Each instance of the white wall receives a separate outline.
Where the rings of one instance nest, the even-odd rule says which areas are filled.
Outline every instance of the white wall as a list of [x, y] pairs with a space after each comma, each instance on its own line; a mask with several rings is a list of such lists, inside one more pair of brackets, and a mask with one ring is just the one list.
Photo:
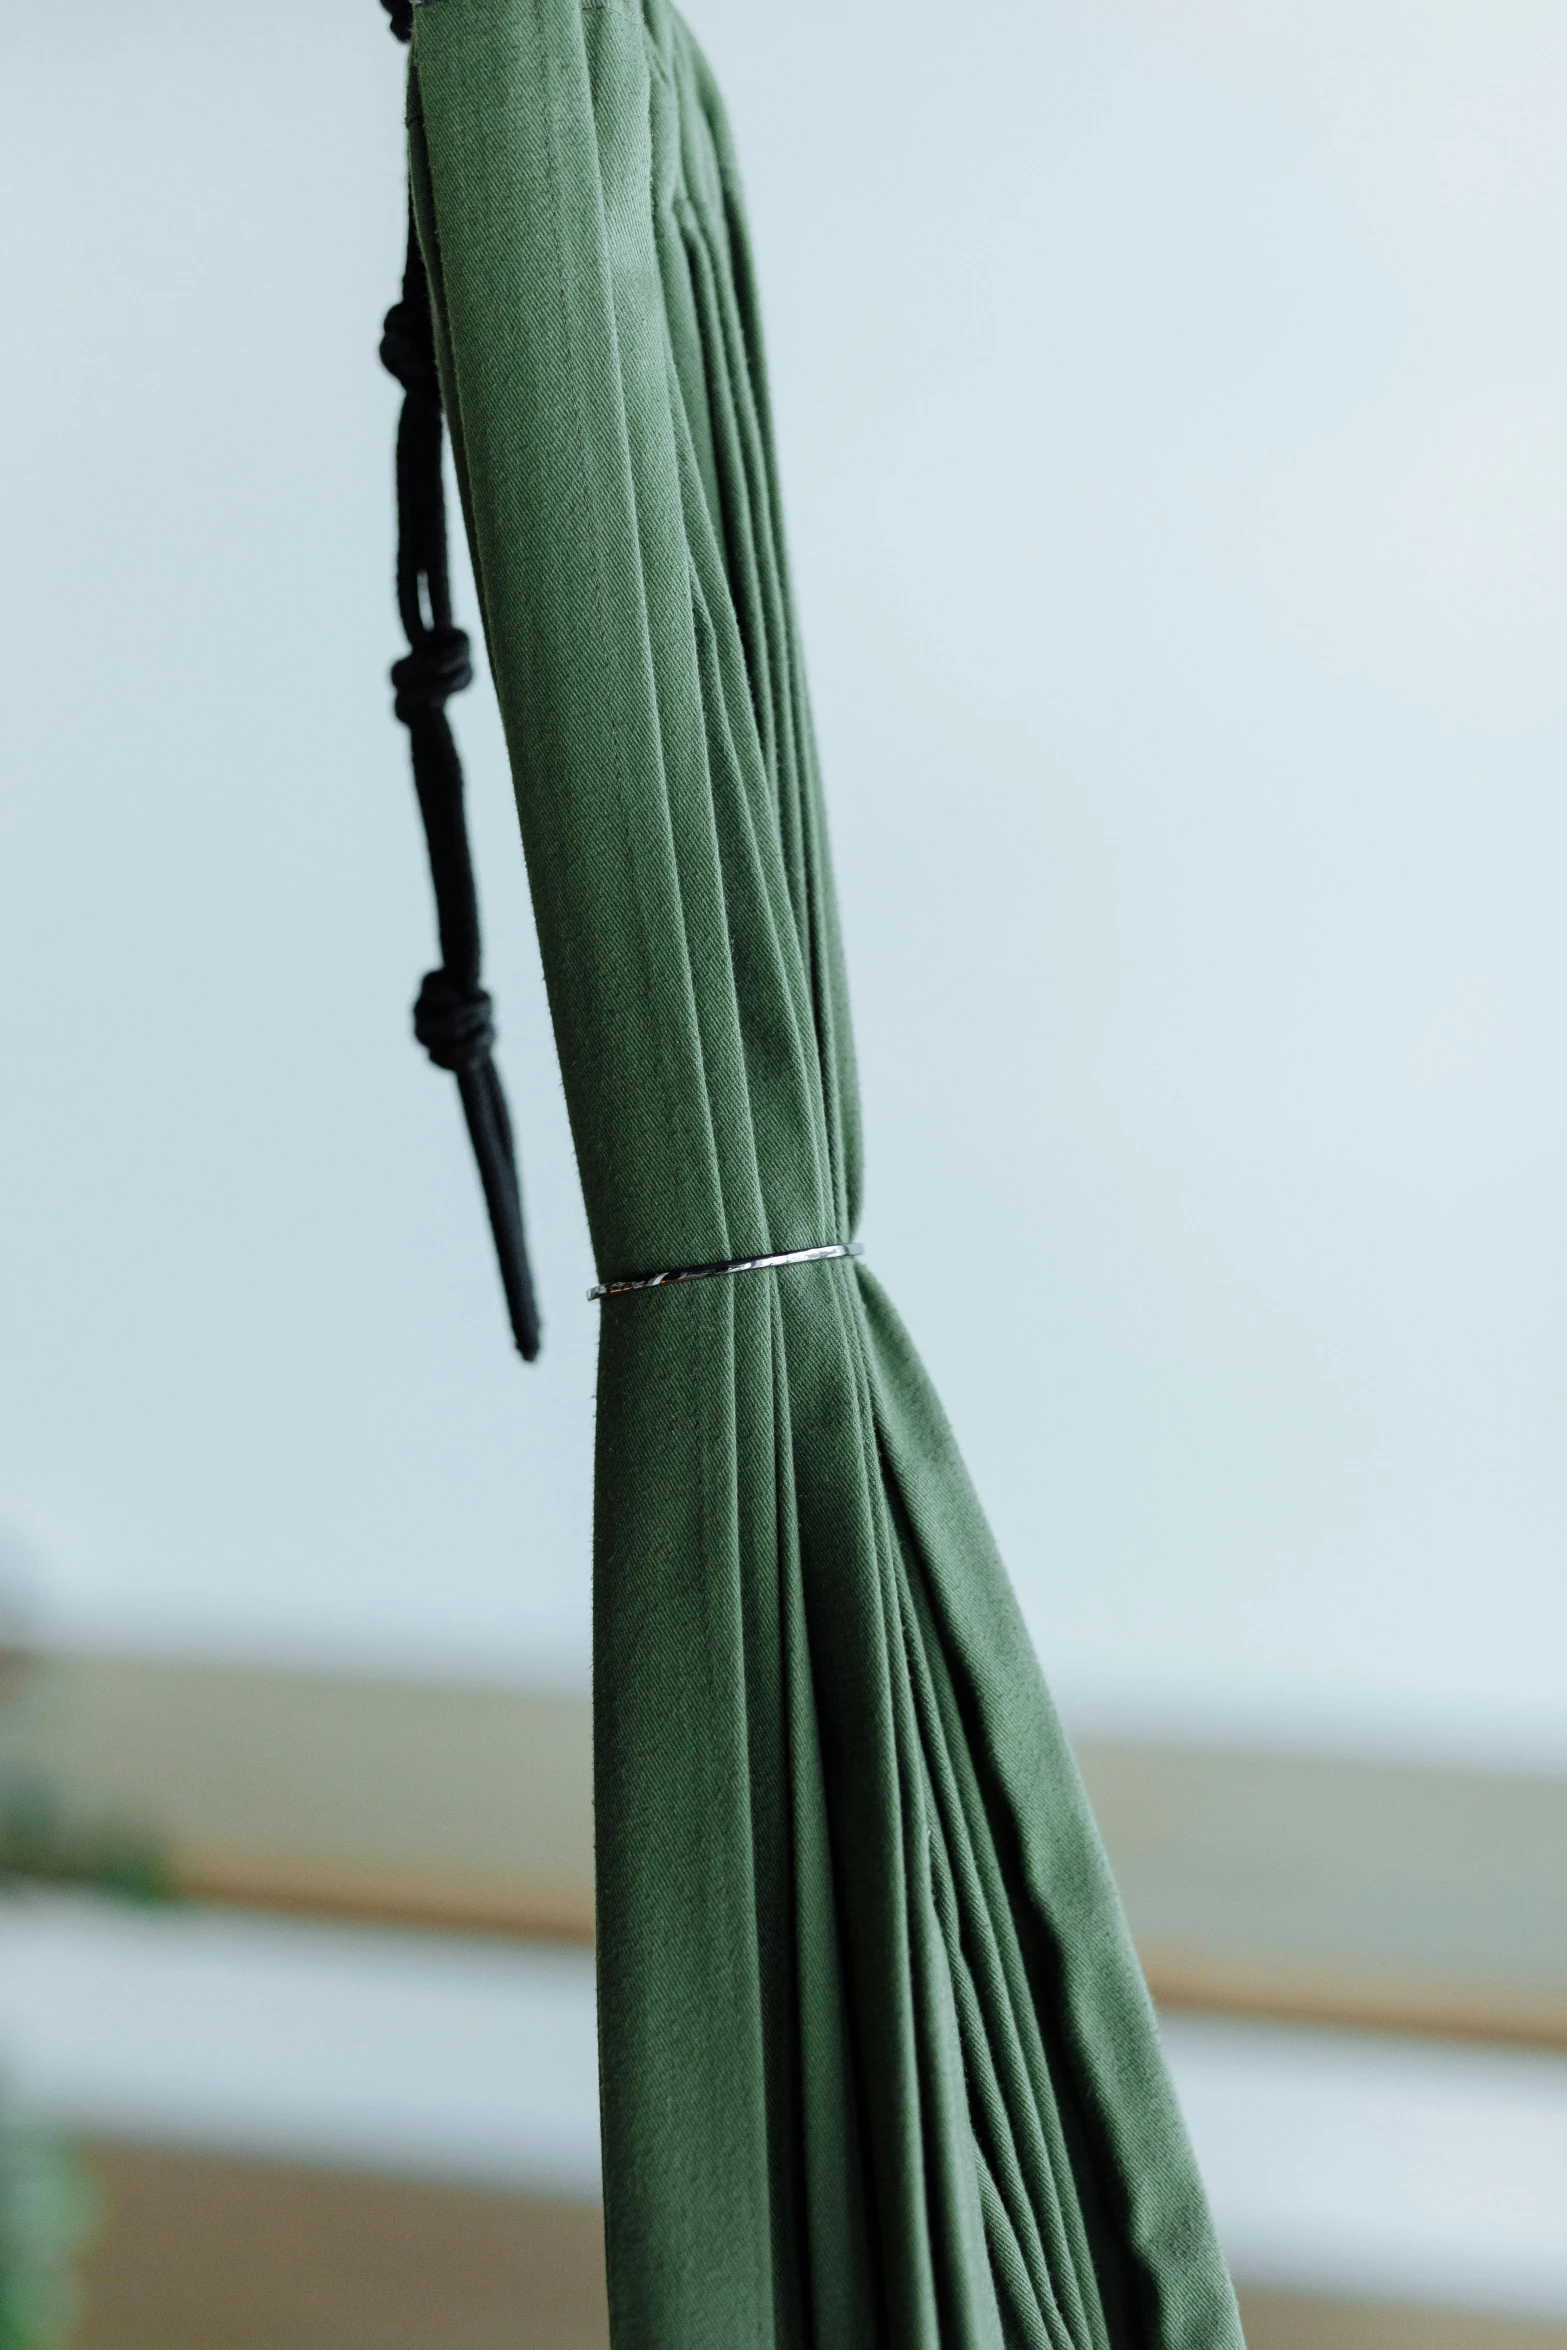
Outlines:
[[[1524, 0], [1188, 0], [1190, 4], [700, 0], [749, 166], [799, 578], [836, 826], [870, 1128], [869, 1243], [943, 1385], [1066, 1708], [1084, 1719], [1567, 1761], [1567, 1324], [1563, 688], [1567, 611], [1567, 26]], [[584, 1671], [592, 1326], [587, 1266], [493, 717], [479, 692], [461, 705], [492, 959], [550, 1330], [537, 1370], [509, 1359], [455, 1103], [406, 1036], [431, 933], [412, 802], [387, 704], [390, 387], [372, 355], [399, 245], [397, 55], [372, 0], [278, 0], [267, 10], [10, 6], [10, 306], [27, 360], [0, 384], [7, 719], [0, 1515], [54, 1625], [72, 1638], [339, 1657], [535, 1677]]]
[[5, 1147], [0, 1512], [55, 1623], [73, 1638], [576, 1674], [585, 1655], [593, 1330], [582, 1236], [498, 734], [485, 690], [463, 703], [494, 976], [551, 1328], [548, 1363], [530, 1373], [510, 1354], [455, 1092], [411, 1043], [408, 1008], [435, 943], [417, 816], [384, 673], [400, 642], [390, 591], [392, 386], [375, 353], [402, 259], [401, 58], [374, 0], [272, 0], [266, 8], [154, 0], [131, 11], [88, 0], [23, 12], [7, 14], [12, 315], [27, 362], [0, 385], [9, 736], [3, 869]]

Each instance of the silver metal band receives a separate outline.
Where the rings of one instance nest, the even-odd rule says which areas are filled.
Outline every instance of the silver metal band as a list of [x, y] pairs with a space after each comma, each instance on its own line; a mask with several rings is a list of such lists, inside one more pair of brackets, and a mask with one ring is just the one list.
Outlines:
[[665, 1271], [642, 1277], [609, 1281], [596, 1286], [587, 1293], [590, 1301], [658, 1287], [759, 1270], [772, 1269], [836, 1258], [860, 1258], [865, 1254], [863, 1244], [851, 1241], [712, 1263], [689, 1268]]

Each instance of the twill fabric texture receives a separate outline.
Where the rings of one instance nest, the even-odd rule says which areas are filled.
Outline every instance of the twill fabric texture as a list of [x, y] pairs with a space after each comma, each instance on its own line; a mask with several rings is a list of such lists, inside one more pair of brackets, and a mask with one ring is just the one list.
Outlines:
[[[598, 1944], [605, 2201], [613, 2342], [633, 2350], [1223, 2350], [1241, 2335], [1100, 1842], [1002, 1567], [940, 1409], [892, 1306], [864, 1264], [842, 1257], [606, 1298], [600, 1311], [594, 1606]], [[414, 9], [409, 152], [447, 407], [596, 1259], [603, 1280], [851, 1240], [860, 1215], [860, 1133], [842, 951], [781, 521], [750, 252], [725, 115], [701, 54], [664, 0], [430, 0]]]

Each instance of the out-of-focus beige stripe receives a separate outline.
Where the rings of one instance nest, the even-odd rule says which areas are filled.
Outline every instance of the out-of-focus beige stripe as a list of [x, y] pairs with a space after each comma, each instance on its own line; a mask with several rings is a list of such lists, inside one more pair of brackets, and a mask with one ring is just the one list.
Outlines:
[[172, 1873], [177, 1891], [186, 1898], [236, 1907], [481, 1934], [592, 1944], [594, 1929], [592, 1894], [578, 1883], [522, 1879], [509, 1880], [479, 1872], [389, 1865], [311, 1855], [305, 1856], [189, 1845], [175, 1850]]
[[1391, 2302], [1349, 2302], [1311, 2295], [1242, 2288], [1238, 2296], [1248, 2350], [1567, 2350], [1567, 2325], [1481, 2311], [1414, 2307]]
[[1166, 2010], [1204, 2012], [1427, 2036], [1567, 2048], [1567, 1986], [1532, 1987], [1501, 1981], [1425, 1978], [1418, 1974], [1283, 1962], [1214, 1950], [1153, 1943], [1140, 1945], [1139, 1953], [1155, 2004]]

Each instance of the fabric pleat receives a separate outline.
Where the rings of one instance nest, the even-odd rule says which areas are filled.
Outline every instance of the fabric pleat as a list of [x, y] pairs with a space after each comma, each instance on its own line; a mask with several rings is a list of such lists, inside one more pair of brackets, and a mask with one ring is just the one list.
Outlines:
[[[601, 2073], [612, 2330], [617, 2350], [1229, 2350], [1240, 2331], [1111, 1879], [1013, 1596], [939, 1406], [889, 1301], [862, 1265], [842, 1259], [610, 1298], [602, 1309], [595, 1514], [595, 1753]], [[850, 1239], [860, 1214], [860, 1134], [847, 1000], [817, 764], [786, 561], [751, 262], [729, 132], [706, 64], [665, 0], [425, 0], [415, 10], [409, 125], [416, 210], [436, 310], [442, 377], [594, 1247], [605, 1279]]]

